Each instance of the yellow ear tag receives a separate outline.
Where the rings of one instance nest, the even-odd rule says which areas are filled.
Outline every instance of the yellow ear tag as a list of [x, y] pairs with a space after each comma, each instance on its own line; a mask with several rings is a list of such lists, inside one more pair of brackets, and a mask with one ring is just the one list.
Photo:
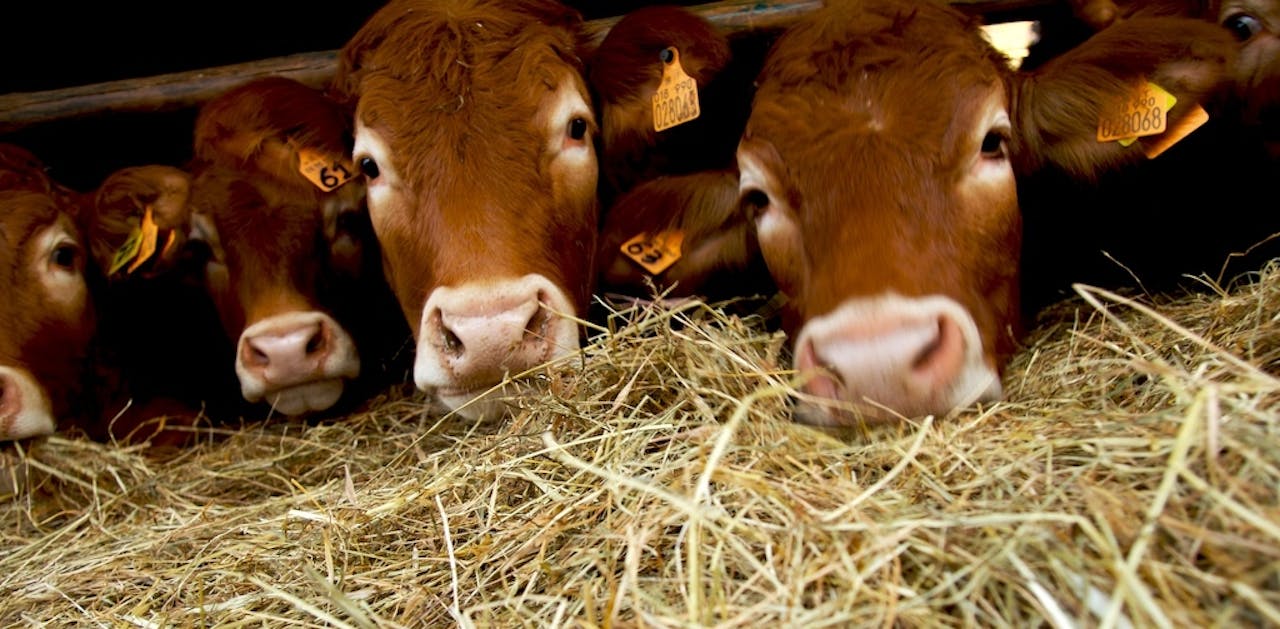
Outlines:
[[134, 227], [128, 236], [125, 242], [115, 253], [107, 272], [108, 276], [114, 275], [136, 256], [140, 247], [142, 234], [140, 228]]
[[698, 118], [700, 114], [696, 80], [687, 75], [680, 64], [679, 53], [675, 46], [662, 50], [661, 58], [664, 63], [663, 77], [657, 91], [652, 98], [653, 116], [655, 131], [661, 131]]
[[620, 251], [654, 275], [660, 274], [680, 259], [681, 255], [681, 247], [683, 239], [683, 233], [679, 230], [665, 230], [651, 237], [648, 233], [641, 233], [621, 245]]
[[130, 274], [137, 270], [140, 266], [153, 256], [156, 251], [158, 236], [158, 227], [154, 221], [152, 209], [149, 205], [145, 211], [140, 229], [140, 240], [138, 252], [131, 265], [125, 271]]
[[1129, 146], [1136, 138], [1164, 133], [1167, 126], [1167, 114], [1177, 101], [1176, 97], [1157, 85], [1145, 80], [1126, 97], [1103, 111], [1100, 117], [1097, 132], [1097, 141], [1104, 142], [1119, 140], [1122, 146]]
[[354, 169], [351, 164], [344, 159], [332, 157], [314, 149], [304, 148], [299, 148], [299, 172], [321, 190], [327, 192], [335, 190], [354, 178]]

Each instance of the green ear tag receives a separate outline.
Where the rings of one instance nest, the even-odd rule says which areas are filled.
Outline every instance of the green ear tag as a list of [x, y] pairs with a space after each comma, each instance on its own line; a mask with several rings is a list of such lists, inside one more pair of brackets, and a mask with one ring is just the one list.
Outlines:
[[108, 276], [114, 275], [132, 260], [136, 257], [141, 247], [142, 237], [142, 231], [140, 227], [134, 227], [123, 245], [116, 251], [111, 264], [107, 272]]

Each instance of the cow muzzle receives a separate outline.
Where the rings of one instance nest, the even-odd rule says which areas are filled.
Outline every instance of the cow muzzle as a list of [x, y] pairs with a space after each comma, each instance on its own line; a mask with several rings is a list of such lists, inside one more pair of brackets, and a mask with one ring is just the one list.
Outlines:
[[30, 373], [24, 370], [7, 367], [0, 367], [0, 440], [15, 440], [52, 434], [56, 429], [56, 421], [52, 415], [51, 402], [44, 390]]
[[359, 357], [353, 341], [345, 329], [327, 314], [312, 311], [285, 313], [259, 321], [245, 329], [239, 340], [235, 366], [244, 399], [250, 402], [267, 402], [286, 416], [328, 409], [340, 399], [346, 380], [357, 378], [360, 371]]
[[430, 294], [424, 307], [419, 331], [414, 376], [418, 388], [435, 394], [445, 405], [470, 419], [496, 410], [492, 404], [471, 401], [503, 384], [508, 378], [579, 348], [579, 331], [572, 302], [564, 291], [544, 276], [532, 274], [517, 279], [470, 283], [455, 287], [438, 287]]
[[938, 295], [914, 298], [888, 294], [878, 297], [848, 299], [835, 310], [805, 323], [795, 344], [795, 366], [803, 379], [802, 389], [811, 397], [797, 408], [797, 420], [810, 424], [845, 425], [932, 414], [941, 415], [976, 402], [999, 400], [1003, 390], [997, 373], [984, 357], [980, 335], [972, 316], [957, 301]]

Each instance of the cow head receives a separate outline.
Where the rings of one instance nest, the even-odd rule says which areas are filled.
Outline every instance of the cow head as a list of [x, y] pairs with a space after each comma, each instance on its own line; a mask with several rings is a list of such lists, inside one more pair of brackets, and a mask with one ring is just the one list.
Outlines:
[[1217, 85], [1230, 56], [1230, 43], [1219, 30], [1194, 21], [1166, 18], [1131, 22], [1094, 39], [1033, 74], [1016, 74], [984, 38], [973, 19], [939, 3], [878, 1], [833, 4], [792, 29], [777, 42], [761, 74], [753, 111], [738, 152], [742, 201], [755, 218], [765, 262], [794, 307], [794, 360], [815, 403], [802, 407], [802, 421], [841, 423], [903, 415], [940, 414], [975, 401], [1001, 398], [1001, 370], [1015, 346], [1019, 328], [1019, 261], [1021, 230], [1016, 178], [1041, 168], [1056, 167], [1086, 181], [1103, 171], [1144, 160], [1141, 143], [1126, 147], [1096, 141], [1100, 113], [1146, 78], [1176, 94], [1180, 103], [1168, 114], [1176, 120]]
[[[597, 223], [595, 121], [578, 54], [580, 15], [551, 1], [432, 2], [423, 0], [395, 0], [376, 13], [343, 49], [336, 86], [355, 104], [355, 161], [368, 180], [369, 213], [383, 251], [384, 269], [417, 342], [414, 382], [456, 409], [504, 378], [579, 347], [578, 317], [584, 314], [592, 287], [592, 261]], [[467, 414], [478, 415], [481, 407], [470, 404]]]
[[236, 345], [235, 370], [246, 401], [267, 403], [288, 416], [327, 409], [340, 399], [348, 381], [360, 375], [360, 357], [351, 333], [332, 313], [342, 295], [333, 288], [344, 280], [377, 282], [376, 249], [365, 213], [363, 184], [348, 161], [351, 128], [342, 109], [319, 92], [291, 80], [276, 78], [255, 81], [227, 92], [203, 107], [196, 121], [192, 236], [208, 245], [207, 283], [222, 318], [224, 330]]
[[86, 276], [87, 254], [84, 233], [78, 223], [81, 211], [77, 196], [48, 179], [39, 160], [22, 148], [0, 144], [0, 246], [0, 267], [6, 271], [0, 302], [0, 440], [20, 439], [52, 433], [58, 425], [57, 419], [75, 412], [74, 404], [82, 395], [86, 360], [95, 327], [95, 313]]

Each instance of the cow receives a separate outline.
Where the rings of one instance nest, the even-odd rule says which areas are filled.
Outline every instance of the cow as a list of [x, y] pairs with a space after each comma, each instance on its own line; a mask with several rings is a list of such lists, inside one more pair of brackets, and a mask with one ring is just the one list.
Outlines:
[[[762, 36], [733, 42], [702, 16], [681, 7], [660, 5], [637, 9], [623, 16], [610, 30], [589, 60], [588, 80], [598, 102], [601, 129], [600, 148], [601, 196], [604, 209], [597, 252], [597, 290], [606, 297], [647, 298], [658, 292], [670, 298], [697, 296], [714, 301], [775, 292], [760, 258], [752, 224], [735, 220], [737, 204], [735, 151], [749, 110], [752, 83], [763, 53]], [[676, 86], [683, 75], [696, 87], [697, 117], [655, 121], [655, 109], [680, 98]], [[656, 98], [665, 80], [664, 98]]]
[[1, 145], [0, 154], [0, 263], [7, 272], [0, 308], [0, 439], [11, 440], [51, 434], [57, 427], [56, 418], [78, 412], [86, 377], [82, 369], [90, 352], [89, 344], [95, 331], [95, 314], [85, 273], [85, 242], [79, 223], [80, 209], [77, 197], [48, 178], [40, 161], [31, 153], [14, 145]]
[[217, 307], [224, 330], [235, 346], [234, 369], [245, 401], [266, 404], [286, 416], [325, 411], [337, 404], [354, 381], [362, 384], [345, 399], [357, 401], [379, 378], [361, 378], [363, 361], [376, 367], [370, 372], [390, 377], [391, 354], [408, 336], [381, 273], [379, 250], [368, 220], [363, 179], [349, 161], [351, 142], [350, 123], [345, 111], [322, 92], [282, 76], [253, 80], [222, 94], [202, 107], [195, 121], [189, 230], [193, 238], [207, 247], [206, 286]]
[[1099, 125], [1145, 81], [1160, 85], [1179, 100], [1166, 114], [1173, 127], [1220, 88], [1234, 52], [1230, 37], [1219, 28], [1199, 21], [1169, 18], [1134, 20], [1103, 32], [1034, 72], [1017, 72], [980, 34], [978, 20], [938, 1], [870, 0], [832, 3], [802, 20], [776, 42], [761, 71], [750, 117], [738, 149], [742, 211], [755, 221], [763, 256], [776, 282], [789, 299], [787, 325], [804, 396], [795, 417], [810, 424], [849, 424], [946, 412], [1003, 397], [1002, 371], [1021, 336], [1019, 256], [1022, 246], [1019, 182], [1030, 173], [1053, 169], [1083, 182], [1142, 161], [1151, 137], [1126, 145], [1097, 141]]
[[[177, 444], [192, 433], [168, 429], [198, 421], [216, 400], [206, 396], [211, 378], [202, 369], [209, 356], [199, 339], [200, 290], [182, 291], [184, 267], [167, 252], [155, 252], [139, 260], [130, 273], [108, 273], [130, 234], [128, 215], [142, 215], [144, 206], [159, 208], [156, 235], [173, 233], [168, 211], [183, 204], [171, 195], [173, 182], [182, 188], [186, 175], [182, 171], [160, 166], [124, 169], [108, 177], [97, 191], [85, 195], [62, 186], [46, 174], [40, 160], [21, 147], [0, 144], [0, 263], [8, 274], [0, 310], [0, 440], [14, 440], [46, 435], [63, 428], [78, 428], [93, 438]], [[132, 196], [118, 193], [123, 180], [151, 182], [148, 188]], [[181, 360], [172, 350], [183, 339]], [[138, 334], [123, 333], [130, 327], [144, 331]]]
[[550, 0], [392, 0], [374, 14], [342, 49], [332, 91], [353, 107], [355, 123], [354, 161], [367, 180], [369, 213], [380, 244], [388, 279], [416, 341], [414, 383], [470, 418], [501, 408], [491, 401], [470, 403], [509, 376], [577, 350], [582, 336], [578, 320], [585, 314], [592, 290], [598, 216], [596, 139], [598, 124], [583, 75], [585, 46], [580, 13]]
[[[664, 175], [677, 175], [733, 166], [735, 148], [749, 104], [749, 92], [734, 84], [728, 71], [733, 54], [728, 38], [708, 21], [692, 11], [677, 6], [657, 5], [628, 12], [612, 27], [588, 60], [587, 81], [599, 105], [601, 194], [605, 206], [637, 184]], [[665, 77], [689, 76], [696, 87], [697, 113], [690, 112], [681, 117], [655, 121], [655, 97]], [[680, 97], [672, 90], [672, 102]]]

